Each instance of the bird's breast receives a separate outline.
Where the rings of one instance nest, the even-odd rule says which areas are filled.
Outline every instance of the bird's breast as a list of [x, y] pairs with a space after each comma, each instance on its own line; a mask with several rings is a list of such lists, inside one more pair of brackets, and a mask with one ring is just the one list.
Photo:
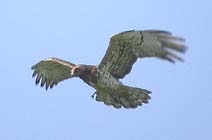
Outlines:
[[111, 75], [108, 71], [104, 70], [101, 70], [97, 69], [97, 88], [104, 90], [105, 89], [109, 90], [113, 90], [117, 88], [121, 83], [120, 81], [119, 81]]

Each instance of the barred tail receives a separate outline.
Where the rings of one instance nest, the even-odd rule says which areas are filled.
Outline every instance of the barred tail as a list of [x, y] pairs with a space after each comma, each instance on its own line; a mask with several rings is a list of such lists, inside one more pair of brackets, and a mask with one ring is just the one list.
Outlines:
[[151, 92], [147, 90], [143, 89], [137, 88], [126, 86], [124, 86], [123, 90], [124, 89], [123, 93], [119, 93], [123, 95], [119, 97], [121, 104], [126, 108], [135, 108], [142, 105], [143, 103], [147, 103], [150, 101], [148, 101], [151, 97], [149, 95]]
[[96, 92], [96, 101], [104, 102], [107, 105], [111, 105], [115, 107], [116, 108], [121, 108], [123, 106], [125, 108], [135, 108], [142, 105], [144, 103], [148, 103], [148, 101], [151, 97], [149, 95], [151, 92], [147, 90], [138, 88], [131, 87], [123, 85], [122, 85], [119, 90], [118, 89], [116, 93], [108, 93]]

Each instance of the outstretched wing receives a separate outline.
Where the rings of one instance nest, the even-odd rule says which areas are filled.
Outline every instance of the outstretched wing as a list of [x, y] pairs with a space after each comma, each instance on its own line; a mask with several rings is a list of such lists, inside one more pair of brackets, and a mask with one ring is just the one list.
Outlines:
[[40, 83], [41, 87], [45, 86], [46, 90], [50, 87], [51, 88], [56, 85], [58, 84], [58, 82], [62, 81], [71, 77], [71, 69], [76, 65], [69, 62], [56, 58], [50, 58], [41, 61], [30, 68], [34, 71], [32, 76], [35, 77], [36, 75], [36, 82], [35, 80], [36, 85]]
[[98, 68], [103, 69], [105, 69], [111, 73], [114, 77], [118, 78], [122, 78], [131, 71], [133, 64], [136, 62], [137, 58], [150, 57], [159, 57], [157, 58], [165, 59], [171, 62], [175, 62], [175, 60], [177, 60], [182, 61], [183, 59], [172, 52], [173, 50], [179, 52], [185, 52], [186, 48], [184, 44], [183, 46], [184, 39], [180, 37], [173, 36], [170, 32], [157, 30], [148, 30], [140, 31], [130, 30], [132, 31], [128, 31], [120, 33], [111, 37], [108, 49], [107, 49], [106, 53], [98, 67]]

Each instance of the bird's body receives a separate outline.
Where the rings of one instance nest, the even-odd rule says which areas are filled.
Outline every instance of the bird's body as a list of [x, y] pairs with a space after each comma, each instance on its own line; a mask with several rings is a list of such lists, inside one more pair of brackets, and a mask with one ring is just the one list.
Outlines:
[[165, 31], [153, 30], [137, 31], [131, 30], [112, 36], [106, 53], [101, 62], [98, 66], [88, 65], [76, 65], [72, 63], [56, 58], [50, 58], [46, 60], [41, 61], [32, 67], [34, 71], [33, 76], [37, 76], [36, 80], [36, 84], [41, 83], [41, 86], [45, 86], [46, 89], [51, 88], [59, 82], [72, 77], [79, 77], [86, 83], [92, 87], [96, 89], [96, 100], [103, 102], [107, 105], [111, 105], [117, 108], [121, 108], [122, 106], [126, 108], [135, 108], [143, 103], [147, 103], [150, 98], [149, 94], [151, 93], [150, 91], [143, 89], [132, 87], [127, 86], [123, 84], [118, 80], [122, 78], [130, 72], [134, 63], [135, 63], [138, 58], [149, 57], [156, 57], [173, 62], [176, 60], [182, 61], [183, 59], [171, 51], [185, 52], [186, 47], [183, 45], [184, 39], [179, 37], [174, 36], [169, 32]]
[[86, 83], [90, 86], [94, 88], [96, 88], [97, 84], [97, 67], [95, 66], [88, 65], [90, 66], [86, 65], [88, 66], [85, 65], [86, 68], [87, 66], [87, 71], [85, 71], [81, 73], [80, 72], [79, 78], [80, 78]]

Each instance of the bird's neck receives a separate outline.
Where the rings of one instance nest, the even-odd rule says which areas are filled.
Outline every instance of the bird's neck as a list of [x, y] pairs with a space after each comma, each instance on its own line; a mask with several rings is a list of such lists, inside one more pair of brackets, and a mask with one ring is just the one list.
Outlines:
[[86, 68], [79, 76], [84, 82], [91, 86], [95, 88], [96, 86], [97, 80], [96, 75], [97, 71], [97, 67], [96, 66], [88, 65], [87, 64]]

